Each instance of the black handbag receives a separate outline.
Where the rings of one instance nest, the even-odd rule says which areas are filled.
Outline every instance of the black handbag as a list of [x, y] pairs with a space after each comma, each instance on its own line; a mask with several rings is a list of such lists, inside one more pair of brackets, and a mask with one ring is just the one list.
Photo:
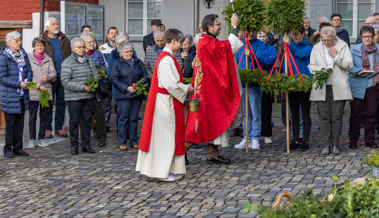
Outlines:
[[104, 85], [108, 90], [109, 91], [113, 90], [112, 89], [112, 83], [110, 78], [108, 77], [104, 78], [103, 77], [102, 81]]

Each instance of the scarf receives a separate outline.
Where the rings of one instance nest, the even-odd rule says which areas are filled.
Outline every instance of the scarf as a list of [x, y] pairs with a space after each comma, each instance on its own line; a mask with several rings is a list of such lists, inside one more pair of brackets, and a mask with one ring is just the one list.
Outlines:
[[126, 63], [133, 69], [134, 62], [134, 58], [132, 57], [133, 58], [126, 60], [125, 58]]
[[[17, 52], [15, 52], [7, 46], [6, 45], [5, 50], [13, 57], [17, 64], [19, 69], [18, 74], [18, 81], [22, 81], [23, 73], [24, 75], [23, 68], [25, 66], [25, 62], [24, 57], [19, 49]], [[18, 87], [17, 92], [20, 96], [23, 96], [24, 94], [24, 90], [21, 88], [19, 88]]]
[[[371, 69], [370, 68], [370, 64], [368, 56], [369, 54], [373, 53], [374, 57], [373, 69], [374, 73], [378, 72], [379, 71], [378, 54], [377, 49], [374, 43], [372, 45], [368, 47], [363, 44], [361, 49], [362, 61], [363, 68]], [[375, 76], [373, 79], [373, 86], [375, 87], [379, 81], [379, 76]]]
[[91, 55], [94, 51], [95, 50], [90, 50], [86, 52], [88, 55]]
[[84, 54], [83, 57], [78, 56], [75, 52], [72, 52], [72, 54], [76, 59], [78, 62], [83, 64], [87, 62], [87, 58]]
[[339, 27], [335, 29], [337, 35], [338, 34], [340, 33], [345, 29], [341, 26], [339, 26]]
[[33, 54], [33, 55], [36, 59], [39, 64], [41, 65], [42, 62], [45, 56], [44, 52], [42, 55], [38, 55], [35, 51]]

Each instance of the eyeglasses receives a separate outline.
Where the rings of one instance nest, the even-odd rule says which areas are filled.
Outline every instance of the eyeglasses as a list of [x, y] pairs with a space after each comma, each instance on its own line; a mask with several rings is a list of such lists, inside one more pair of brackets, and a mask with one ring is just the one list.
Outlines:
[[367, 36], [362, 36], [362, 39], [372, 39], [374, 37], [371, 35], [365, 35]]
[[124, 51], [123, 53], [125, 54], [129, 54], [133, 53], [133, 50], [128, 50], [130, 51]]
[[341, 19], [334, 19], [331, 21], [341, 21]]
[[95, 41], [86, 41], [86, 43], [93, 44], [95, 44]]
[[213, 26], [221, 26], [222, 25], [221, 22], [220, 23], [212, 25]]
[[325, 40], [322, 40], [323, 43], [329, 43], [333, 42], [333, 39], [329, 40], [329, 39]]
[[76, 47], [76, 49], [83, 50], [87, 47], [83, 46], [81, 47]]
[[45, 45], [41, 44], [37, 44], [39, 45], [35, 45], [35, 47], [43, 47]]
[[22, 40], [12, 40], [16, 43], [22, 43]]

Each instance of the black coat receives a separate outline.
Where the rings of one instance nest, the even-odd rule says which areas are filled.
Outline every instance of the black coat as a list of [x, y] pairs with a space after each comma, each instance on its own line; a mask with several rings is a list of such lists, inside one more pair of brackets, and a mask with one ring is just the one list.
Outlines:
[[183, 77], [189, 78], [193, 76], [193, 72], [192, 63], [194, 59], [196, 56], [196, 47], [194, 46], [192, 46], [189, 51], [188, 54], [185, 65], [184, 71], [183, 73]]
[[307, 37], [308, 41], [309, 40], [311, 36], [316, 30], [311, 28], [310, 26], [309, 29]]
[[341, 32], [336, 34], [340, 39], [346, 42], [350, 49], [350, 41], [349, 34], [344, 28]]
[[122, 56], [114, 62], [112, 68], [111, 77], [112, 83], [115, 88], [115, 100], [121, 100], [137, 98], [143, 98], [143, 95], [139, 95], [136, 93], [132, 93], [125, 90], [134, 83], [136, 83], [144, 77], [144, 83], [148, 83], [149, 81], [148, 77], [148, 73], [142, 61], [134, 56], [134, 64], [131, 66]]
[[156, 44], [154, 40], [153, 33], [152, 31], [151, 34], [149, 34], [143, 37], [143, 49], [146, 54], [146, 51], [147, 47], [152, 46]]

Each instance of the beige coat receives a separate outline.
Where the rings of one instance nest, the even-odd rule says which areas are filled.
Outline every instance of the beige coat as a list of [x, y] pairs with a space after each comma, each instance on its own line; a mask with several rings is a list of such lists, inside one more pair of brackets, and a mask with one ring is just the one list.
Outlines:
[[[337, 51], [338, 55], [337, 60], [333, 63], [332, 81], [332, 85], [333, 91], [334, 101], [343, 100], [353, 100], [352, 95], [350, 90], [349, 79], [349, 71], [353, 66], [352, 57], [348, 45], [342, 40], [338, 39], [337, 45], [335, 47]], [[312, 75], [314, 75], [315, 71], [319, 71], [326, 68], [326, 61], [323, 43], [317, 43], [313, 48], [310, 59], [310, 63], [308, 67]], [[315, 89], [316, 85], [313, 84], [311, 93], [310, 97], [310, 101], [325, 101], [326, 97], [326, 83], [322, 89]]]
[[[51, 58], [45, 53], [45, 56], [40, 66], [37, 60], [34, 56], [33, 53], [29, 53], [28, 55], [33, 73], [33, 81], [37, 83], [38, 90], [31, 89], [29, 90], [30, 100], [31, 101], [39, 101], [39, 94], [40, 90], [39, 87], [41, 86], [45, 86], [50, 95], [50, 100], [52, 100], [52, 91], [51, 86], [52, 88], [51, 82], [54, 82], [56, 79], [56, 74], [57, 76], [55, 69], [54, 64]], [[40, 82], [40, 77], [47, 75], [50, 77], [50, 81], [46, 82]]]

